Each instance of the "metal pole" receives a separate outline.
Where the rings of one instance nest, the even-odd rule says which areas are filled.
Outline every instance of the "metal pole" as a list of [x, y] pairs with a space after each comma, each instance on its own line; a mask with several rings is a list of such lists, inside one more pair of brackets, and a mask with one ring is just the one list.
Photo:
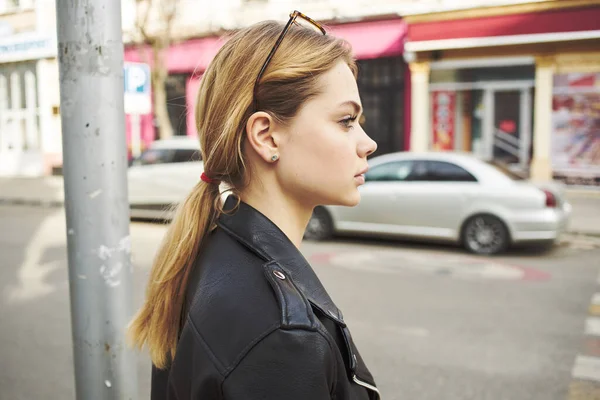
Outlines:
[[140, 157], [142, 151], [141, 136], [141, 115], [136, 113], [130, 114], [131, 130], [131, 141], [132, 155], [134, 159]]
[[119, 0], [56, 0], [63, 143], [63, 156], [68, 244], [69, 277], [76, 394], [78, 399], [137, 399], [136, 365], [134, 353], [125, 345], [125, 327], [133, 315], [131, 245], [129, 231], [129, 210], [126, 172], [127, 164], [123, 90], [123, 49], [121, 23], [121, 5]]

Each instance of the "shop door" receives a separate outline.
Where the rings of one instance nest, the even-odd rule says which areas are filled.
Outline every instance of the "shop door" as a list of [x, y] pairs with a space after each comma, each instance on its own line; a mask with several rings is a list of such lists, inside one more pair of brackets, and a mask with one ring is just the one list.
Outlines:
[[531, 88], [518, 88], [516, 89], [485, 89], [484, 96], [487, 104], [484, 122], [484, 136], [486, 136], [486, 158], [508, 167], [516, 172], [526, 172], [529, 164], [532, 133], [531, 126], [532, 113], [531, 104]]

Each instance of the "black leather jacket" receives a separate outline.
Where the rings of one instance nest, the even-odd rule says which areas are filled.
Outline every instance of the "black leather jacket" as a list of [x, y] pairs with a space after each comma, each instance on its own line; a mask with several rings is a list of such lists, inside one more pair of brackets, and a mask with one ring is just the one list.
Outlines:
[[[152, 399], [243, 400], [376, 400], [380, 398], [372, 376], [358, 352], [340, 311], [331, 299], [308, 262], [278, 227], [262, 214], [245, 203], [241, 203], [234, 213], [221, 215], [217, 227], [207, 239], [191, 277], [188, 292], [188, 312], [181, 334], [175, 358], [167, 370], [152, 369]], [[230, 195], [225, 204], [225, 210], [232, 210], [238, 201]]]

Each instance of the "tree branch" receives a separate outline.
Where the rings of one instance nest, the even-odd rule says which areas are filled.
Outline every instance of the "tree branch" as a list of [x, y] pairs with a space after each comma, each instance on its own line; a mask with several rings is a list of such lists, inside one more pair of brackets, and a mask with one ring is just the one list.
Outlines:
[[173, 23], [177, 15], [179, 0], [166, 0], [169, 4], [168, 10], [169, 10], [166, 14], [164, 18], [165, 26], [166, 46], [168, 46], [172, 39], [172, 31]]
[[[152, 43], [153, 39], [148, 31], [148, 24], [150, 12], [153, 8], [154, 4], [154, 0], [136, 0], [136, 24], [135, 22], [136, 30], [142, 35], [142, 40], [146, 43]], [[140, 10], [140, 4], [145, 4], [146, 6], [145, 11], [142, 17], [140, 17], [139, 8]]]

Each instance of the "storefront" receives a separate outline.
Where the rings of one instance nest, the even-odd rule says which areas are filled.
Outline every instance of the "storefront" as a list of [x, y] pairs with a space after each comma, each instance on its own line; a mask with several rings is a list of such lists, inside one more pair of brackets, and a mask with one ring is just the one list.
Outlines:
[[573, 0], [568, 2], [555, 1], [447, 12], [407, 17], [408, 35], [404, 57], [410, 63], [412, 87], [411, 106], [411, 150], [467, 151], [537, 180], [564, 179], [571, 183], [593, 184], [599, 175], [598, 96], [600, 89], [597, 78], [600, 71], [600, 5], [595, 1]]
[[26, 33], [0, 38], [0, 176], [14, 176], [19, 175], [36, 176], [49, 174], [53, 166], [60, 164], [61, 142], [58, 108], [58, 67], [54, 58], [56, 51], [56, 42], [54, 38], [41, 36], [35, 33]]
[[[361, 92], [365, 117], [364, 128], [379, 144], [378, 154], [407, 149], [409, 141], [405, 136], [405, 81], [409, 74], [402, 56], [406, 27], [401, 19], [395, 18], [329, 26], [329, 33], [347, 39], [352, 46], [359, 63], [359, 88]], [[193, 110], [200, 77], [222, 44], [222, 39], [215, 37], [190, 39], [173, 45], [167, 52], [169, 76], [167, 83], [167, 98], [170, 117], [175, 134], [196, 136]], [[147, 144], [156, 137], [152, 116], [142, 117], [142, 137]], [[131, 47], [125, 50], [125, 61], [140, 62], [142, 52], [139, 48]]]
[[523, 65], [476, 67], [458, 64], [453, 68], [438, 64], [432, 66], [429, 86], [432, 122], [432, 149], [437, 150], [451, 150], [471, 152], [483, 159], [494, 160], [521, 170], [527, 169], [530, 157], [532, 130], [532, 97], [535, 84], [535, 70], [533, 59], [518, 60]]

